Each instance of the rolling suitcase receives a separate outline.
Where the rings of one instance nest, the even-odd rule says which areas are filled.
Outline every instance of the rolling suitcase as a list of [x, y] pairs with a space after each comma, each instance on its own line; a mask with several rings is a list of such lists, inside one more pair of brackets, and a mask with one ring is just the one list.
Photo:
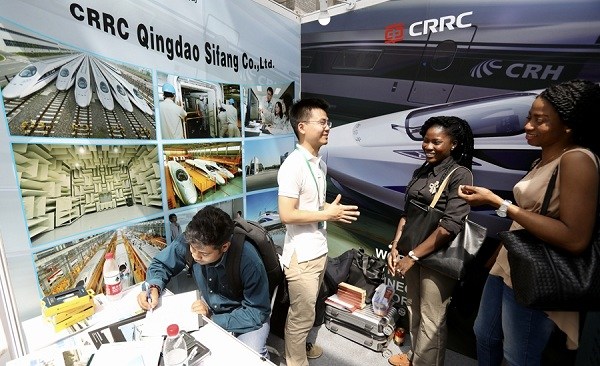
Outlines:
[[386, 316], [379, 316], [374, 313], [371, 304], [367, 305], [364, 309], [356, 310], [352, 312], [341, 309], [331, 305], [327, 304], [325, 310], [325, 324], [327, 329], [377, 352], [382, 352], [385, 356], [389, 351], [387, 347], [393, 335], [396, 322], [399, 317], [398, 311], [395, 307], [391, 307]]
[[388, 311], [387, 315], [382, 317], [375, 314], [371, 303], [364, 308], [350, 312], [336, 307], [326, 303], [325, 312], [326, 316], [337, 319], [342, 322], [354, 325], [377, 336], [387, 336], [393, 333], [396, 323], [400, 316], [397, 308], [392, 306]]
[[387, 347], [392, 337], [383, 335], [379, 336], [364, 330], [351, 324], [342, 322], [337, 319], [329, 317], [325, 314], [325, 325], [327, 329], [350, 340], [362, 345], [374, 351], [384, 353], [384, 357], [387, 354], [391, 355], [392, 351], [389, 351]]

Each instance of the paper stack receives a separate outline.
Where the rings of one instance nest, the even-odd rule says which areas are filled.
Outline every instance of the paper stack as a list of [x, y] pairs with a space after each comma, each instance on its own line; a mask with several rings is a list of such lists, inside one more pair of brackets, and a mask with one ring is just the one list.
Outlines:
[[79, 286], [53, 295], [48, 295], [41, 300], [41, 307], [43, 317], [54, 326], [54, 330], [58, 332], [89, 317], [95, 313], [94, 294], [94, 290], [86, 290], [83, 286]]
[[340, 299], [337, 294], [334, 294], [330, 296], [325, 300], [325, 303], [342, 310], [350, 312], [357, 310], [355, 306]]
[[350, 304], [356, 308], [361, 309], [365, 308], [366, 304], [366, 290], [350, 284], [343, 282], [338, 285], [338, 289], [336, 293], [337, 297], [344, 302]]

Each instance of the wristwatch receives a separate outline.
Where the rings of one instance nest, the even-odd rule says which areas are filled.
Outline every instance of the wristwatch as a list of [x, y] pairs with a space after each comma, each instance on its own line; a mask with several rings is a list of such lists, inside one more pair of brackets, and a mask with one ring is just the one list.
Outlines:
[[505, 217], [507, 216], [507, 212], [508, 206], [512, 204], [513, 203], [509, 200], [504, 200], [500, 206], [496, 211], [497, 216], [501, 217]]
[[419, 259], [412, 250], [408, 252], [408, 256], [415, 261], [418, 261]]

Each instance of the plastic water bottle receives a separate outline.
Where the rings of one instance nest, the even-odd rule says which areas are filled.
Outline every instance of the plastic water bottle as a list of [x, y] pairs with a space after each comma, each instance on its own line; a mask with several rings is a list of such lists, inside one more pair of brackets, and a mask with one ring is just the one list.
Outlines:
[[122, 288], [120, 272], [116, 262], [114, 258], [114, 253], [110, 252], [105, 254], [105, 260], [103, 268], [103, 273], [105, 288], [105, 293], [106, 297], [110, 300], [117, 300], [121, 298], [122, 294]]
[[167, 327], [167, 337], [164, 342], [163, 347], [163, 356], [164, 366], [188, 366], [188, 359], [187, 346], [183, 335], [179, 333], [179, 328], [177, 324], [172, 324]]

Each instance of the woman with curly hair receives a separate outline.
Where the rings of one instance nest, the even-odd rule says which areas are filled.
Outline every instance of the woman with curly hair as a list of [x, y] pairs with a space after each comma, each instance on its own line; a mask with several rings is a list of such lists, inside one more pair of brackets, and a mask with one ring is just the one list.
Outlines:
[[[498, 208], [497, 215], [510, 217], [513, 221], [510, 230], [524, 229], [549, 244], [574, 254], [582, 253], [588, 246], [593, 233], [597, 210], [599, 179], [597, 156], [600, 151], [600, 139], [590, 131], [590, 124], [597, 119], [600, 102], [600, 86], [586, 80], [572, 80], [548, 87], [534, 100], [524, 125], [526, 142], [530, 145], [541, 147], [541, 157], [530, 171], [512, 188], [516, 203], [508, 201], [485, 188], [465, 185], [460, 187], [458, 195], [471, 205], [488, 205]], [[579, 312], [544, 311], [528, 308], [515, 301], [512, 283], [520, 279], [511, 277], [506, 248], [502, 246], [485, 284], [477, 317], [474, 326], [477, 343], [477, 356], [479, 365], [500, 365], [504, 359], [508, 365], [540, 365], [543, 352], [556, 325], [567, 337], [567, 348], [574, 349], [578, 347], [579, 323]], [[558, 175], [546, 215], [539, 214], [551, 175], [558, 166]]]

